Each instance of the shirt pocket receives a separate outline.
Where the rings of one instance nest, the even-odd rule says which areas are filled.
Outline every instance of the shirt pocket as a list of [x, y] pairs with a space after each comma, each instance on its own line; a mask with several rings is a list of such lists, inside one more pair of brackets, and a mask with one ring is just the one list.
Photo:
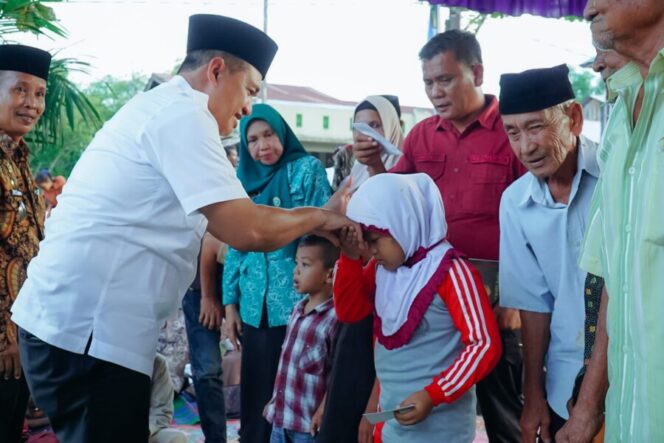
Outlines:
[[469, 155], [468, 160], [470, 175], [470, 179], [472, 183], [483, 184], [489, 183], [494, 184], [503, 184], [507, 183], [509, 175], [509, 170], [510, 158], [507, 156], [493, 155]]
[[421, 154], [413, 157], [417, 172], [424, 173], [430, 176], [435, 182], [444, 174], [447, 160], [446, 155], [441, 153], [440, 155], [425, 154]]
[[644, 238], [647, 242], [653, 243], [658, 246], [664, 246], [664, 222], [660, 214], [664, 205], [664, 197], [662, 193], [661, 184], [664, 183], [664, 136], [656, 142], [654, 165], [648, 186], [646, 201], [646, 207], [650, 209], [643, 209], [647, 215], [644, 225], [645, 229]]
[[489, 155], [470, 155], [467, 160], [468, 170], [467, 176], [468, 180], [466, 186], [462, 186], [461, 212], [474, 215], [491, 216], [497, 216], [500, 197], [509, 183], [510, 161], [509, 156]]
[[325, 366], [325, 359], [324, 346], [321, 345], [315, 346], [305, 350], [298, 362], [298, 366], [304, 373], [314, 375], [319, 375], [323, 374]]

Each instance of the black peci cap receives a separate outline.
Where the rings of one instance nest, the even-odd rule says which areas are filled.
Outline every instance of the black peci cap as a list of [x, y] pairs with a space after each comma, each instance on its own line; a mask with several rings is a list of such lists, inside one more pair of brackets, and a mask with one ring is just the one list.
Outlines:
[[48, 80], [51, 57], [50, 53], [34, 47], [15, 44], [0, 45], [0, 71], [15, 71], [33, 75]]
[[533, 112], [548, 108], [575, 98], [575, 94], [568, 77], [569, 71], [567, 65], [564, 64], [549, 68], [534, 69], [512, 74], [503, 74], [500, 79], [500, 89], [499, 110], [502, 115], [519, 114]]
[[198, 50], [217, 50], [227, 52], [247, 62], [253, 66], [265, 77], [278, 48], [277, 44], [266, 34], [257, 28], [239, 20], [223, 16], [207, 14], [190, 15], [187, 48], [187, 53]]

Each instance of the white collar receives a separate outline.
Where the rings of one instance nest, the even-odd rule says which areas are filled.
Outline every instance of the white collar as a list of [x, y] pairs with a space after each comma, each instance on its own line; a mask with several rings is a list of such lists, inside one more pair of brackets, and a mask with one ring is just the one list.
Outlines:
[[179, 75], [175, 75], [172, 79], [167, 82], [167, 84], [172, 84], [179, 89], [186, 92], [194, 98], [196, 102], [202, 105], [207, 109], [208, 107], [209, 96], [205, 93], [200, 91], [193, 88], [190, 84], [183, 76]]

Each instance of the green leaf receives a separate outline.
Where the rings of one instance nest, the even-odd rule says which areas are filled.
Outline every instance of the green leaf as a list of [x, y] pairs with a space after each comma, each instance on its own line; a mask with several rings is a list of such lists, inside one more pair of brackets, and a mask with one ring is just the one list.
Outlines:
[[47, 86], [46, 105], [45, 111], [32, 134], [32, 142], [42, 149], [45, 144], [63, 144], [65, 126], [73, 130], [77, 124], [76, 115], [81, 117], [83, 123], [97, 128], [101, 125], [102, 120], [96, 108], [79, 88], [68, 78], [70, 73], [74, 71], [87, 73], [88, 63], [69, 58], [58, 59], [54, 58], [51, 64]]
[[[0, 38], [6, 41], [6, 34], [18, 32], [31, 32], [35, 34], [50, 36], [50, 34], [64, 37], [67, 35], [65, 30], [57, 24], [57, 20], [55, 14], [51, 8], [43, 4], [46, 0], [0, 0], [0, 22], [5, 23], [10, 23], [12, 26], [0, 26]], [[63, 0], [48, 0], [52, 3], [61, 1]]]

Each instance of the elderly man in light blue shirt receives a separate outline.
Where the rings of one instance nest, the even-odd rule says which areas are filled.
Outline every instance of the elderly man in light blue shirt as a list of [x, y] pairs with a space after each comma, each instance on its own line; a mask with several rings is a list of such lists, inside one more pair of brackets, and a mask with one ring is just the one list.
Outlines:
[[522, 441], [534, 442], [538, 436], [544, 441], [550, 441], [568, 418], [566, 403], [571, 396], [575, 377], [583, 364], [584, 340], [584, 307], [583, 288], [586, 275], [577, 265], [590, 203], [599, 173], [596, 157], [597, 146], [580, 135], [583, 124], [582, 108], [574, 99], [574, 93], [568, 79], [568, 69], [564, 64], [556, 67], [503, 75], [501, 81], [500, 112], [513, 150], [529, 172], [512, 184], [503, 194], [500, 206], [500, 306], [520, 309], [524, 358], [524, 390], [525, 402], [521, 421]]

